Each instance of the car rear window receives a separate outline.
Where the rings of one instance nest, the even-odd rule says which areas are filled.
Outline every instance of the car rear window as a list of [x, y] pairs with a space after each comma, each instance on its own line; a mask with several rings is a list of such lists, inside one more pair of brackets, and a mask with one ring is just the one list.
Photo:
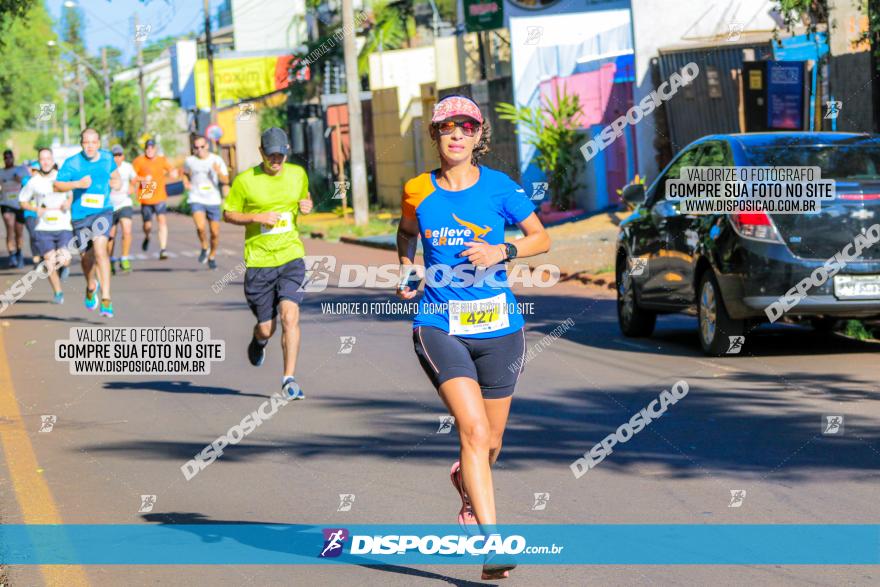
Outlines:
[[820, 166], [823, 178], [842, 180], [880, 180], [880, 146], [860, 146], [856, 145], [838, 146], [819, 146], [798, 145], [794, 146], [752, 147], [748, 151], [751, 166]]

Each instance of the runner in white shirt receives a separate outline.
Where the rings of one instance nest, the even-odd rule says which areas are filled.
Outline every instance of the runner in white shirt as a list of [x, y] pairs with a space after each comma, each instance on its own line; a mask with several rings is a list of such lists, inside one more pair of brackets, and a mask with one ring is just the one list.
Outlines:
[[122, 225], [122, 255], [119, 260], [121, 270], [125, 273], [131, 272], [130, 252], [132, 237], [132, 224], [133, 208], [132, 204], [133, 182], [137, 174], [131, 164], [125, 160], [124, 150], [121, 145], [114, 145], [111, 150], [121, 180], [121, 184], [118, 190], [111, 189], [110, 196], [114, 208], [113, 219], [113, 225], [110, 230], [110, 235], [108, 243], [108, 250], [111, 260], [111, 268], [114, 275], [116, 270], [115, 264], [116, 260], [113, 255], [117, 226]]
[[60, 279], [56, 270], [60, 267], [67, 267], [72, 259], [67, 246], [73, 238], [70, 209], [72, 202], [72, 194], [55, 192], [53, 185], [58, 172], [51, 149], [41, 148], [38, 155], [40, 168], [30, 179], [21, 191], [18, 197], [21, 209], [34, 211], [39, 216], [34, 231], [37, 250], [44, 259], [49, 282], [54, 292], [54, 303], [62, 304], [64, 300]]
[[13, 151], [6, 149], [3, 154], [4, 168], [0, 169], [0, 208], [6, 228], [6, 242], [9, 253], [8, 266], [20, 268], [24, 266], [23, 253], [23, 235], [25, 223], [24, 211], [20, 207], [18, 198], [22, 185], [22, 179], [30, 174], [25, 167], [15, 165]]
[[[221, 215], [220, 208], [222, 198], [220, 190], [221, 184], [228, 184], [228, 169], [222, 158], [208, 150], [208, 141], [203, 137], [197, 137], [194, 141], [195, 155], [188, 157], [184, 164], [185, 181], [189, 192], [188, 200], [201, 246], [200, 263], [207, 262], [210, 269], [217, 269], [215, 258], [218, 247]], [[210, 226], [210, 251], [206, 222], [206, 218]]]

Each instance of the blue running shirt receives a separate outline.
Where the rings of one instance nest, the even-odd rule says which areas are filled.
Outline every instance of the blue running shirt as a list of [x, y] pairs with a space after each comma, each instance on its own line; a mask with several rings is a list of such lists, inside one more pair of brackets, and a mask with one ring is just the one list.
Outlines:
[[86, 189], [73, 189], [73, 201], [71, 209], [71, 219], [75, 221], [102, 212], [113, 212], [113, 205], [110, 197], [110, 187], [109, 182], [112, 172], [118, 168], [109, 151], [99, 149], [97, 161], [89, 161], [82, 151], [70, 157], [66, 160], [57, 174], [56, 181], [67, 182], [80, 180], [87, 175], [91, 177], [91, 186]]
[[[480, 165], [480, 177], [474, 185], [462, 191], [446, 191], [437, 185], [435, 172], [424, 173], [407, 182], [404, 188], [402, 211], [404, 217], [417, 219], [425, 259], [426, 283], [413, 326], [433, 326], [453, 335], [471, 338], [492, 338], [507, 335], [523, 327], [524, 322], [508, 283], [503, 264], [488, 269], [476, 268], [461, 253], [467, 249], [465, 242], [481, 242], [493, 245], [504, 243], [504, 224], [518, 224], [534, 212], [534, 206], [520, 186], [503, 173]], [[471, 282], [465, 287], [455, 285]]]

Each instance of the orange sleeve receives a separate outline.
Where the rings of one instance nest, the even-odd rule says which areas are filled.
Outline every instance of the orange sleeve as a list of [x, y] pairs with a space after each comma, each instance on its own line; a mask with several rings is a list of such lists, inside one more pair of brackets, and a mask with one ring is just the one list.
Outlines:
[[424, 173], [406, 182], [404, 187], [401, 206], [403, 218], [416, 219], [416, 209], [427, 196], [431, 194], [434, 190], [430, 177], [430, 173]]

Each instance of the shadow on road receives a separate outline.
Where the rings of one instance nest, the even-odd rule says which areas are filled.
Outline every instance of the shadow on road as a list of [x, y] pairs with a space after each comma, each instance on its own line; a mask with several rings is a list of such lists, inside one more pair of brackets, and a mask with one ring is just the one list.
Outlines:
[[[247, 521], [213, 520], [199, 513], [185, 512], [143, 514], [143, 519], [148, 522], [171, 526], [177, 530], [193, 533], [206, 543], [215, 543], [224, 540], [234, 540], [247, 546], [267, 551], [280, 552], [293, 555], [315, 557], [319, 554], [316, 549], [316, 531], [320, 531], [320, 527], [305, 525], [295, 525]], [[378, 565], [372, 560], [351, 555], [347, 556], [364, 562], [352, 565], [378, 571], [440, 581], [462, 587], [474, 587], [488, 584], [485, 582], [477, 582], [457, 579], [441, 574], [421, 569], [396, 565]], [[224, 525], [259, 525], [266, 529], [278, 527], [277, 531], [267, 532], [229, 532], [223, 533]], [[308, 555], [302, 553], [314, 553]]]
[[[660, 478], [677, 479], [736, 473], [793, 481], [804, 478], [818, 470], [834, 471], [847, 470], [849, 479], [875, 478], [880, 466], [880, 426], [875, 418], [845, 416], [845, 434], [838, 436], [822, 435], [823, 414], [810, 407], [815, 396], [833, 397], [842, 402], [877, 397], [876, 383], [844, 375], [819, 375], [796, 372], [779, 373], [777, 379], [741, 372], [727, 375], [722, 388], [713, 377], [688, 377], [690, 393], [624, 445], [618, 445], [600, 467], [625, 472], [649, 464]], [[293, 459], [356, 459], [365, 454], [388, 460], [411, 458], [421, 462], [454, 460], [457, 453], [456, 434], [436, 434], [439, 405], [436, 414], [425, 414], [408, 395], [395, 400], [327, 392], [319, 399], [310, 399], [318, 409], [333, 411], [336, 433], [308, 434], [292, 431], [287, 440], [275, 438], [271, 443], [250, 439], [224, 449], [223, 463], [247, 463], [260, 454], [290, 451]], [[521, 386], [513, 406], [499, 465], [506, 469], [529, 468], [532, 462], [552, 462], [565, 467], [623, 424], [675, 382], [668, 381], [651, 388], [622, 385], [602, 390], [589, 387], [546, 390], [542, 397], [535, 397]], [[188, 459], [204, 448], [204, 442], [136, 441], [80, 447], [90, 452], [119, 453], [129, 457]], [[367, 422], [371, 430], [363, 434], [345, 433], [345, 421]], [[803, 403], [792, 403], [792, 398], [802, 397]]]
[[243, 397], [253, 397], [268, 398], [268, 395], [245, 393], [233, 388], [194, 384], [189, 381], [167, 381], [146, 380], [142, 381], [110, 381], [104, 383], [104, 389], [116, 390], [157, 391], [169, 393], [218, 395], [233, 395]]
[[6, 320], [40, 321], [44, 320], [54, 322], [70, 323], [72, 325], [86, 325], [103, 326], [107, 325], [107, 321], [90, 320], [82, 317], [60, 316], [52, 316], [41, 314], [27, 314], [7, 315], [3, 314], [1, 319]]

